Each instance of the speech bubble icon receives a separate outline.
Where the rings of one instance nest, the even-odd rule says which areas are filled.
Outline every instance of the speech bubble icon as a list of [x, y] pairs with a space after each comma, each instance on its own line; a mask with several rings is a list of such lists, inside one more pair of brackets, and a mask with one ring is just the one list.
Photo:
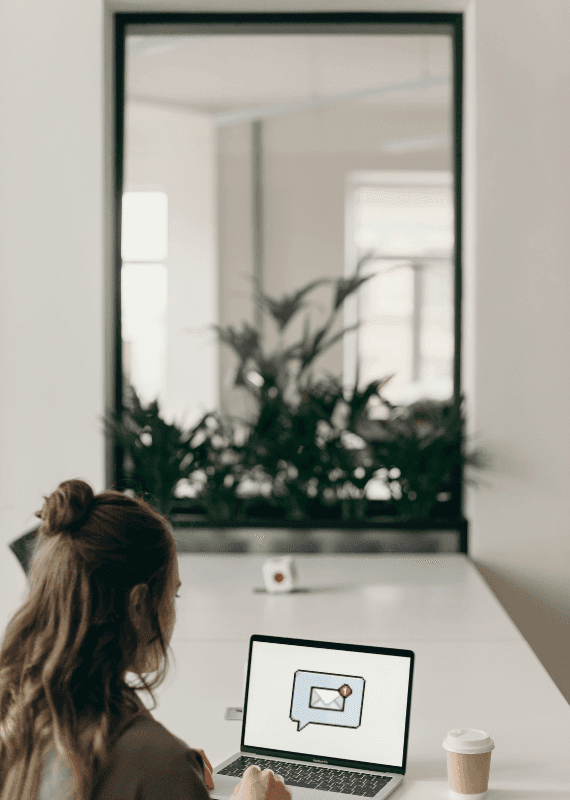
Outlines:
[[350, 728], [360, 727], [365, 683], [364, 677], [302, 670], [297, 670], [294, 675], [290, 715], [291, 720], [298, 723], [298, 732], [310, 723]]

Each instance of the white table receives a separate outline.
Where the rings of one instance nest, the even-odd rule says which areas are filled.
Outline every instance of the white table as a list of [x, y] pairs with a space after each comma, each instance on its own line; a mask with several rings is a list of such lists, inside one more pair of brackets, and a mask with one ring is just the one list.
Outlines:
[[265, 557], [250, 556], [178, 554], [182, 586], [172, 646], [176, 664], [162, 687], [158, 689], [154, 717], [192, 746], [203, 747], [214, 764], [239, 750], [241, 724], [224, 720], [225, 707], [243, 704], [243, 666], [247, 658], [249, 638], [253, 633], [369, 644], [413, 650], [416, 654], [407, 768], [403, 784], [394, 792], [394, 800], [447, 798], [446, 764], [442, 741], [449, 729], [463, 725], [487, 729], [497, 744], [492, 756], [489, 800], [570, 800], [570, 707], [469, 559], [462, 555], [406, 556], [315, 555], [297, 556], [300, 584], [314, 591], [281, 596], [254, 593], [253, 588], [262, 586], [260, 567]]

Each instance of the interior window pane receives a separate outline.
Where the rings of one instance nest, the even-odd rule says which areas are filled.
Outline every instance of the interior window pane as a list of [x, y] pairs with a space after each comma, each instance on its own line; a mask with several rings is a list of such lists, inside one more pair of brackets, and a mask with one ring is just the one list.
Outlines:
[[356, 231], [357, 243], [365, 249], [372, 248], [380, 254], [390, 256], [444, 256], [451, 257], [453, 245], [453, 193], [451, 187], [388, 187], [374, 186], [357, 189], [357, 218]]
[[163, 261], [167, 258], [168, 250], [168, 206], [167, 195], [163, 192], [143, 192], [133, 191], [123, 193], [122, 210], [122, 261], [139, 262], [158, 262]]
[[144, 403], [152, 401], [159, 397], [164, 388], [166, 355], [167, 295], [167, 270], [164, 264], [134, 264], [123, 264], [121, 276], [122, 308], [122, 331], [124, 358], [124, 366], [128, 380]]
[[367, 290], [362, 292], [361, 303], [361, 312], [364, 326], [368, 327], [371, 323], [394, 318], [394, 317], [408, 319], [413, 312], [413, 272], [408, 264], [395, 260], [386, 262], [370, 264], [368, 268], [364, 270], [364, 274], [372, 273], [376, 276], [367, 283]]
[[[451, 185], [412, 185], [410, 174], [402, 173], [402, 185], [381, 185], [381, 175], [370, 185], [353, 185], [348, 204], [349, 213], [353, 215], [352, 228], [354, 240], [348, 245], [358, 259], [367, 253], [370, 257], [362, 266], [362, 273], [375, 275], [359, 290], [356, 313], [360, 326], [357, 336], [347, 342], [360, 362], [360, 380], [362, 386], [381, 376], [395, 375], [383, 392], [394, 403], [409, 403], [421, 398], [448, 399], [453, 393], [454, 320], [453, 283], [453, 190]], [[355, 268], [347, 263], [347, 271]]]

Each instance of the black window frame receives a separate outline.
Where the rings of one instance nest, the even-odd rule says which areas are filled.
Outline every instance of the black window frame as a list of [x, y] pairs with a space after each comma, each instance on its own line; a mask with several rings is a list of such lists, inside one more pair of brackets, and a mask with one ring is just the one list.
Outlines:
[[[453, 369], [454, 403], [460, 403], [462, 395], [461, 375], [462, 291], [462, 209], [463, 55], [464, 14], [459, 12], [286, 12], [272, 13], [226, 12], [214, 13], [118, 12], [113, 15], [114, 58], [113, 62], [114, 138], [112, 237], [113, 244], [112, 291], [113, 302], [108, 317], [111, 327], [109, 339], [112, 343], [110, 389], [108, 396], [112, 398], [111, 414], [123, 411], [122, 341], [121, 326], [121, 220], [124, 158], [125, 56], [126, 33], [164, 33], [168, 25], [174, 33], [180, 33], [184, 27], [212, 32], [275, 33], [275, 26], [282, 26], [292, 33], [308, 33], [312, 27], [319, 32], [351, 32], [372, 33], [371, 28], [381, 26], [385, 33], [446, 33], [451, 35], [453, 51], [453, 134], [454, 202], [454, 352]], [[115, 446], [110, 448], [107, 464], [107, 484], [122, 488], [122, 448]], [[467, 554], [467, 522], [463, 516], [464, 495], [463, 478], [461, 474], [458, 488], [461, 517], [456, 526], [459, 533], [459, 551]]]

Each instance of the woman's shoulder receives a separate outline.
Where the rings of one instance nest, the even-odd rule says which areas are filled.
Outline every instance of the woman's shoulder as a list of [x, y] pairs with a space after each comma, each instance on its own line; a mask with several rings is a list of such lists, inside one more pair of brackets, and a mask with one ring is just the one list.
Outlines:
[[204, 781], [204, 767], [201, 755], [159, 722], [146, 709], [135, 716], [123, 730], [116, 740], [100, 782], [100, 792], [95, 795], [97, 800], [113, 796], [120, 789], [124, 793], [127, 787], [133, 791], [133, 797], [146, 797], [146, 790], [150, 797], [167, 795], [163, 792], [180, 791], [182, 785], [187, 793], [179, 796], [205, 800], [209, 797]]
[[116, 741], [114, 748], [118, 754], [135, 754], [142, 758], [153, 756], [155, 758], [160, 757], [174, 757], [187, 751], [195, 752], [185, 742], [170, 731], [161, 723], [155, 719], [149, 711], [145, 710], [135, 715], [122, 730]]
[[[141, 800], [154, 800], [170, 796], [191, 800], [210, 800], [204, 781], [204, 767], [201, 755], [154, 718], [137, 696], [136, 708], [117, 731], [105, 765], [96, 777], [93, 800], [114, 800], [118, 797]], [[56, 797], [63, 797], [71, 783], [71, 775], [68, 768], [58, 757], [53, 747], [45, 757], [39, 800], [52, 800]]]

